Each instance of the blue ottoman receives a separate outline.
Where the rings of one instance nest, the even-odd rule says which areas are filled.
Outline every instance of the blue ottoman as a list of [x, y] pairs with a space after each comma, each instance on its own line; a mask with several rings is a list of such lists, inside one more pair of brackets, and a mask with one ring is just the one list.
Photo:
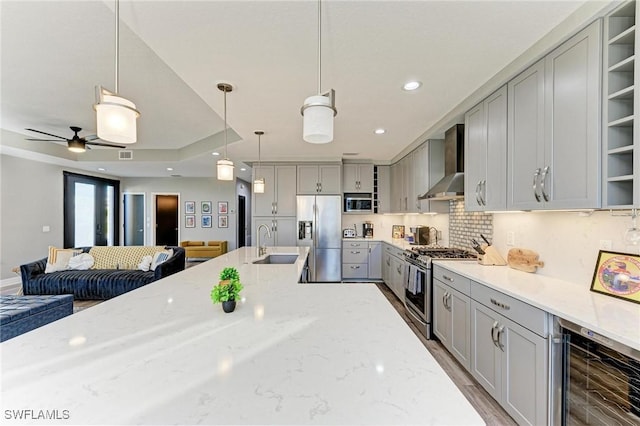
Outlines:
[[0, 342], [4, 341], [64, 317], [73, 313], [73, 295], [48, 295], [34, 296], [0, 296]]

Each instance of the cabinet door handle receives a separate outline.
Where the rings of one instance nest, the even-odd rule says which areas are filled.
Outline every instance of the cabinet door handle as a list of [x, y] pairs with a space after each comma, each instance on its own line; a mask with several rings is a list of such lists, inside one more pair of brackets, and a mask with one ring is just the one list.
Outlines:
[[533, 178], [533, 190], [534, 196], [537, 202], [541, 202], [541, 198], [539, 194], [538, 193], [538, 178], [540, 174], [541, 170], [540, 168], [537, 168], [534, 173]]
[[320, 181], [319, 186], [319, 192], [322, 192], [322, 184]]
[[540, 184], [542, 195], [544, 199], [547, 203], [550, 199], [550, 198], [549, 194], [545, 191], [546, 181], [550, 171], [550, 166], [547, 165], [543, 170], [543, 171], [540, 178]]
[[272, 207], [272, 214], [275, 214], [275, 209], [274, 211], [275, 207], [275, 202], [273, 202], [271, 203]]
[[442, 278], [451, 282], [452, 282], [456, 281], [452, 278], [446, 275], [442, 275]]
[[498, 348], [504, 352], [504, 346], [501, 342], [501, 337], [504, 330], [505, 325], [501, 325], [497, 330], [497, 336], [496, 340]]
[[476, 201], [478, 205], [482, 206], [482, 202], [480, 196], [480, 192], [482, 180], [479, 180], [475, 188], [475, 195]]
[[482, 180], [480, 183], [480, 196], [481, 204], [484, 206], [486, 206], [486, 180]]
[[493, 325], [491, 329], [491, 338], [494, 345], [495, 346], [497, 347], [496, 339], [495, 335], [496, 329], [498, 325], [498, 321], [494, 321]]
[[278, 205], [277, 207], [277, 202], [274, 202], [274, 214], [277, 214], [278, 208], [277, 210]]
[[447, 292], [446, 298], [447, 302], [447, 310], [450, 311], [451, 311], [451, 293]]
[[505, 310], [510, 310], [510, 306], [504, 303], [500, 302], [493, 298], [490, 298], [490, 300], [492, 304]]

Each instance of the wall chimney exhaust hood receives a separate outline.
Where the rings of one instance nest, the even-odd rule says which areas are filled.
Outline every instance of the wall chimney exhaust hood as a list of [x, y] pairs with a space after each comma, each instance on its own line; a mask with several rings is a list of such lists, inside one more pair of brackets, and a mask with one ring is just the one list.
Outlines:
[[417, 198], [421, 200], [448, 200], [464, 198], [464, 124], [457, 124], [445, 132], [445, 176], [432, 187], [424, 194]]

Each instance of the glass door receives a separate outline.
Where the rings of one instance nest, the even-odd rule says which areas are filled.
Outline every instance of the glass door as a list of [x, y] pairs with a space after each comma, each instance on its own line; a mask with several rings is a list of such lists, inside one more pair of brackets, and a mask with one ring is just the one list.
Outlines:
[[119, 219], [118, 204], [115, 199], [119, 191], [119, 181], [77, 174], [64, 171], [64, 247], [71, 247], [118, 245], [119, 241], [118, 229]]

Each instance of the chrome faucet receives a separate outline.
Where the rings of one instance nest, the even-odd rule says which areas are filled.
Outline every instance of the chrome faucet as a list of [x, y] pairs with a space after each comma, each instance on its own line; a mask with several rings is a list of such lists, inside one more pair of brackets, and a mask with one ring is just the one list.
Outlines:
[[257, 231], [257, 240], [258, 252], [258, 256], [262, 256], [266, 254], [267, 250], [267, 247], [260, 244], [260, 231], [263, 227], [266, 229], [268, 238], [271, 238], [271, 234], [269, 228], [266, 224], [262, 224], [258, 226]]

